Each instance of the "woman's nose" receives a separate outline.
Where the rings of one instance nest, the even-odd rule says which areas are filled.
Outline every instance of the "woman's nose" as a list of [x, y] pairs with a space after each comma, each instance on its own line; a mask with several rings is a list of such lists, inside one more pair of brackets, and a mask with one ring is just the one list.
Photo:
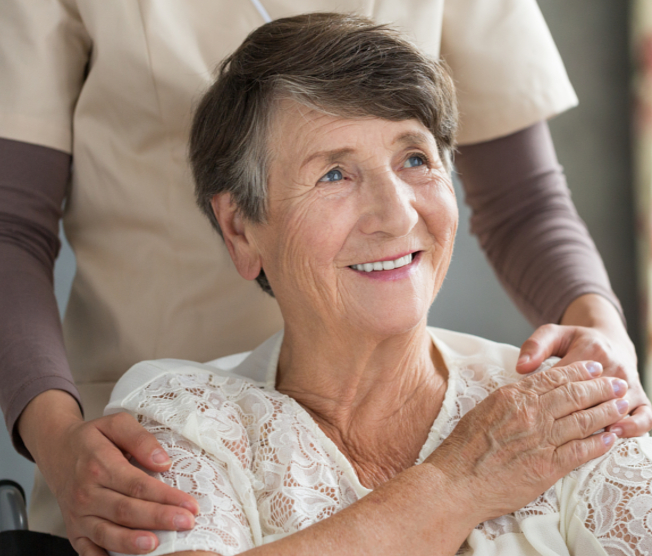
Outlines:
[[401, 237], [407, 235], [414, 227], [418, 220], [418, 213], [415, 207], [416, 196], [412, 187], [390, 172], [383, 172], [370, 177], [363, 189], [360, 223], [361, 229], [365, 234], [382, 233], [394, 237]]

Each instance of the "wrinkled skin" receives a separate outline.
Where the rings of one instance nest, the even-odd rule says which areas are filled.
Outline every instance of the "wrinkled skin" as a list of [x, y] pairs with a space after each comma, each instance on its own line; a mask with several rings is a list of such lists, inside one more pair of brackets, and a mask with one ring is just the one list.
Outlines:
[[[616, 436], [612, 433], [591, 434], [616, 422], [628, 411], [628, 402], [622, 398], [627, 390], [626, 382], [606, 377], [591, 380], [586, 363], [575, 363], [564, 367], [554, 367], [498, 389], [462, 418], [453, 432], [432, 455], [429, 462], [443, 467], [469, 500], [469, 507], [480, 516], [479, 522], [498, 517], [523, 507], [576, 467], [606, 453]], [[600, 365], [591, 362], [588, 367], [600, 372]]]

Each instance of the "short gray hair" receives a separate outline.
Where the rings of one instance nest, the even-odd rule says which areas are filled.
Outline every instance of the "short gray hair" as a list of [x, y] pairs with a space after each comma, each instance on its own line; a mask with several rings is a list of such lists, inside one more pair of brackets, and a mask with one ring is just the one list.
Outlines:
[[[449, 171], [457, 126], [457, 112], [453, 82], [442, 63], [428, 58], [395, 30], [360, 16], [331, 13], [314, 13], [272, 21], [253, 31], [238, 49], [220, 64], [217, 80], [203, 97], [194, 116], [190, 141], [190, 159], [195, 181], [197, 202], [218, 232], [222, 233], [210, 203], [217, 193], [228, 192], [244, 218], [256, 223], [265, 221], [267, 205], [267, 182], [269, 162], [268, 136], [275, 103], [279, 98], [290, 98], [311, 108], [342, 117], [356, 118], [372, 116], [394, 121], [416, 119], [433, 133], [442, 160]], [[265, 292], [274, 295], [262, 270], [257, 280]]]

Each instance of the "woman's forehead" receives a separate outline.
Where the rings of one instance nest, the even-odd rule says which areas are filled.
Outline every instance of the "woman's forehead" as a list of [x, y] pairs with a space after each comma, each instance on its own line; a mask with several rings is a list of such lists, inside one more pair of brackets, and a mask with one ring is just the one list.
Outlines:
[[372, 116], [353, 118], [326, 113], [291, 100], [284, 100], [279, 105], [272, 120], [270, 132], [271, 147], [276, 159], [288, 156], [301, 167], [317, 159], [328, 162], [355, 154], [356, 150], [368, 148], [372, 146], [383, 147], [392, 150], [412, 146], [437, 151], [436, 142], [431, 132], [416, 119], [393, 121]]

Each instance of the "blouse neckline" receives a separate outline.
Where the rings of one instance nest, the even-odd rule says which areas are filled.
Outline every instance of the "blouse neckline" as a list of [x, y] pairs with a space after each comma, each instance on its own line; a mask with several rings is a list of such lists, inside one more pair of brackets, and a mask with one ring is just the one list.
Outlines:
[[[275, 390], [278, 363], [283, 337], [283, 331], [277, 334], [276, 341], [270, 353], [266, 371], [264, 388], [286, 398], [295, 410], [297, 416], [313, 433], [321, 442], [328, 455], [333, 459], [347, 477], [354, 488], [358, 497], [360, 498], [373, 491], [362, 484], [352, 464], [333, 441], [326, 435], [306, 409], [293, 398]], [[457, 374], [454, 354], [445, 343], [438, 339], [433, 330], [428, 326], [426, 329], [431, 338], [434, 345], [441, 355], [447, 370], [447, 383], [445, 396], [440, 410], [429, 430], [426, 440], [421, 448], [414, 465], [421, 464], [434, 450], [441, 440], [441, 434], [445, 424], [449, 421], [455, 402], [455, 397]]]

